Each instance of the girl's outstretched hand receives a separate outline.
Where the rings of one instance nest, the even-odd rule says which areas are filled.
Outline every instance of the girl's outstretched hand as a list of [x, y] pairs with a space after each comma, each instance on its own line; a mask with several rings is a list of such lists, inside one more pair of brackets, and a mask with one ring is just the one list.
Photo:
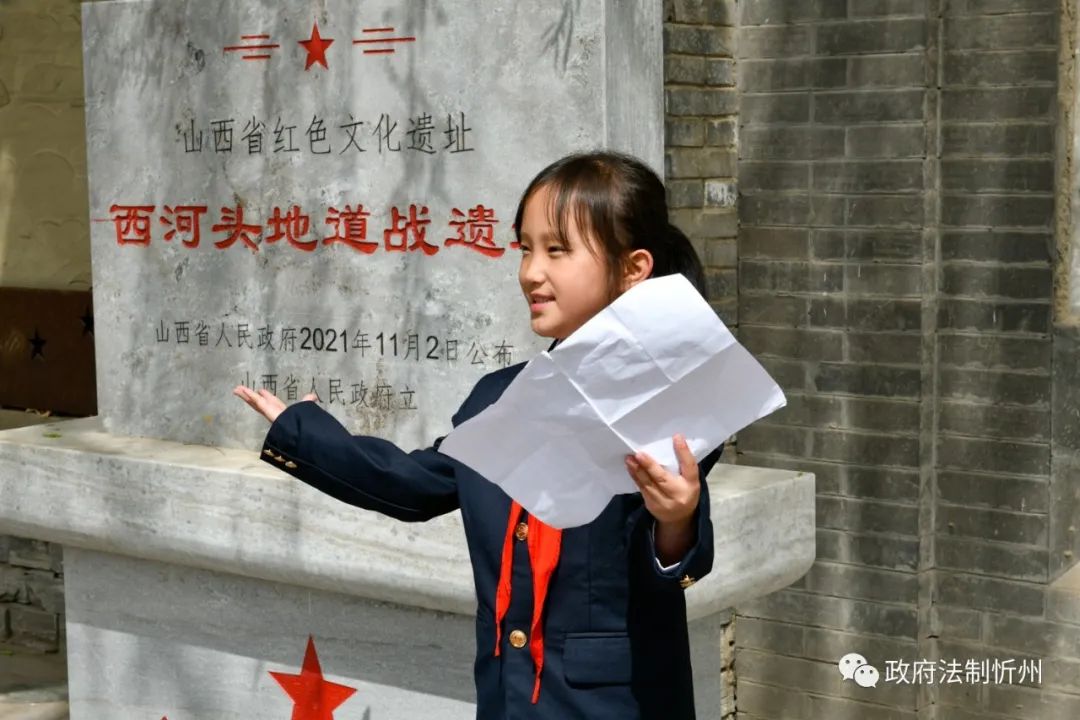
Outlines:
[[[266, 418], [269, 422], [273, 423], [285, 408], [286, 404], [275, 395], [264, 389], [255, 391], [243, 385], [233, 388], [233, 394], [239, 397], [257, 412]], [[318, 396], [312, 392], [303, 397], [302, 401], [316, 400]]]
[[674, 450], [679, 463], [679, 474], [672, 473], [644, 452], [628, 455], [626, 461], [629, 474], [640, 489], [646, 508], [661, 525], [681, 526], [688, 525], [698, 505], [700, 494], [700, 483], [698, 465], [683, 436], [676, 434], [673, 439]]

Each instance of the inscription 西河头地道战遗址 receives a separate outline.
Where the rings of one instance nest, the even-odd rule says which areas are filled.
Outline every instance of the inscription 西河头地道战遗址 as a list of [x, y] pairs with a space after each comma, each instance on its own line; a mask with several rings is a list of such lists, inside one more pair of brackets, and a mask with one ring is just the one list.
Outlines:
[[[491, 259], [503, 256], [507, 248], [497, 245], [494, 227], [500, 223], [494, 209], [481, 203], [463, 210], [452, 206], [446, 224], [448, 236], [429, 243], [427, 233], [432, 222], [427, 204], [410, 204], [404, 210], [396, 205], [390, 208], [389, 226], [383, 228], [381, 241], [369, 238], [369, 220], [373, 212], [360, 204], [327, 208], [323, 224], [330, 226], [333, 234], [324, 236], [313, 231], [311, 216], [294, 203], [285, 207], [275, 205], [265, 223], [242, 205], [220, 208], [219, 222], [211, 225], [211, 231], [220, 237], [211, 243], [217, 250], [225, 250], [237, 244], [257, 254], [263, 244], [271, 245], [283, 240], [293, 248], [305, 252], [314, 252], [319, 246], [344, 245], [360, 253], [370, 255], [382, 248], [384, 252], [419, 252], [426, 256], [436, 255], [443, 247], [463, 246]], [[111, 218], [95, 218], [95, 222], [113, 223], [117, 246], [149, 247], [155, 237], [153, 220], [155, 215], [161, 228], [159, 240], [191, 250], [203, 247], [203, 220], [209, 209], [208, 205], [163, 205], [160, 212], [155, 205], [125, 205], [113, 203], [109, 209]], [[509, 250], [521, 247], [515, 238], [508, 244]]]

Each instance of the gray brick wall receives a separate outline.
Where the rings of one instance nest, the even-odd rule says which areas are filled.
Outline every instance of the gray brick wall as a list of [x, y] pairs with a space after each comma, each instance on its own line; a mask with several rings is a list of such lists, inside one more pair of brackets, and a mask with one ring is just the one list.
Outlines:
[[750, 718], [915, 718], [917, 688], [879, 685], [868, 698], [852, 683], [843, 684], [835, 663], [847, 652], [861, 652], [869, 659], [912, 658], [919, 654], [920, 493], [923, 446], [920, 435], [923, 376], [926, 255], [928, 25], [922, 3], [743, 0], [737, 73], [743, 111], [739, 119], [739, 338], [779, 380], [788, 394], [789, 407], [738, 435], [739, 463], [808, 469], [817, 475], [818, 560], [808, 574], [788, 589], [738, 608], [736, 664], [738, 716]]
[[0, 646], [6, 645], [43, 652], [57, 652], [64, 633], [64, 609], [62, 567], [62, 552], [60, 546], [33, 540], [0, 535]]
[[[790, 588], [737, 609], [736, 662], [740, 718], [1066, 718], [1080, 713], [1080, 645], [1063, 643], [1078, 627], [1047, 609], [1047, 584], [1072, 563], [1076, 534], [1062, 531], [1077, 514], [1076, 475], [1051, 474], [1051, 415], [1053, 367], [1073, 355], [1078, 343], [1054, 345], [1051, 310], [1059, 5], [1049, 0], [741, 0], [736, 74], [739, 88], [739, 336], [788, 391], [789, 406], [738, 436], [739, 463], [807, 469], [817, 474], [818, 559], [809, 573]], [[1042, 687], [959, 685], [861, 688], [840, 678], [835, 662], [848, 651], [861, 652], [881, 669], [886, 659], [1044, 658]]]

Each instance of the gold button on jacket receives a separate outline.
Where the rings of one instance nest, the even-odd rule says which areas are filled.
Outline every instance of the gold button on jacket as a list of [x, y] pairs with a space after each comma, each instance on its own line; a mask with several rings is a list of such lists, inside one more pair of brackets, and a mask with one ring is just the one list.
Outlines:
[[517, 524], [516, 528], [514, 533], [517, 540], [522, 541], [526, 540], [528, 533], [528, 525], [523, 522]]
[[519, 649], [525, 646], [527, 641], [527, 636], [522, 630], [513, 630], [509, 635], [509, 641], [512, 646]]

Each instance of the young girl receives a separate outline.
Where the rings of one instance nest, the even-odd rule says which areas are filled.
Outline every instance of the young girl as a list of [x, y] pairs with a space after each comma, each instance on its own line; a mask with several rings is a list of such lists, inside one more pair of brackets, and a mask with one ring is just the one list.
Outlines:
[[[529, 515], [497, 486], [438, 450], [442, 437], [431, 448], [409, 452], [377, 437], [354, 436], [308, 397], [288, 408], [270, 392], [237, 387], [233, 392], [272, 422], [261, 458], [339, 500], [406, 521], [422, 521], [460, 508], [474, 575], [477, 598], [475, 676], [478, 720], [541, 719], [685, 720], [695, 717], [684, 590], [710, 571], [713, 559], [712, 528], [705, 477], [718, 459], [723, 445], [698, 464], [681, 436], [672, 438], [679, 472], [670, 472], [642, 452], [626, 456], [626, 469], [641, 493], [617, 495], [594, 521], [560, 532]], [[532, 331], [560, 342], [623, 292], [646, 278], [682, 272], [705, 295], [702, 265], [686, 236], [669, 223], [664, 186], [649, 168], [634, 158], [609, 151], [567, 156], [541, 171], [525, 190], [515, 217], [522, 252], [518, 280], [529, 307]], [[455, 427], [497, 400], [525, 362], [482, 376], [451, 421]]]

